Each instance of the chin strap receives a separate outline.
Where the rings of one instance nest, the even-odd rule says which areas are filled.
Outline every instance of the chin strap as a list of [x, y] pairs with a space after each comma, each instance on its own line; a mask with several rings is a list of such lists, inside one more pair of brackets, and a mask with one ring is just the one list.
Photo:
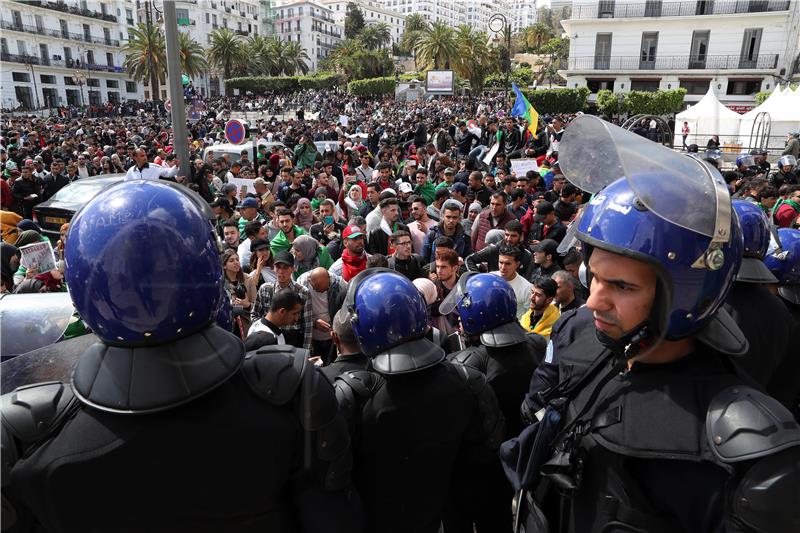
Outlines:
[[649, 321], [644, 321], [623, 336], [619, 339], [613, 339], [600, 330], [596, 330], [596, 334], [599, 342], [604, 346], [610, 350], [617, 356], [628, 360], [632, 358], [655, 345], [658, 339]]

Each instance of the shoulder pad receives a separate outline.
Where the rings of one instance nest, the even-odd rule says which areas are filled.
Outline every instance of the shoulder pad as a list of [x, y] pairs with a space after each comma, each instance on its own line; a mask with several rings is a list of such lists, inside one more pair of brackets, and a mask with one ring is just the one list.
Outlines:
[[800, 428], [788, 410], [776, 400], [757, 390], [749, 387], [736, 385], [725, 389], [717, 394], [710, 402], [706, 419], [706, 431], [709, 445], [718, 459], [725, 463], [730, 463], [749, 460], [772, 454], [784, 449], [800, 445]]
[[744, 523], [747, 527], [742, 529], [748, 531], [797, 531], [800, 520], [800, 508], [797, 504], [798, 487], [800, 487], [800, 447], [796, 446], [760, 459], [752, 465], [736, 487], [735, 492], [731, 498], [733, 519], [738, 523]]
[[480, 394], [488, 385], [487, 379], [483, 372], [466, 364], [453, 363], [453, 366], [457, 369], [459, 374], [465, 381], [470, 392], [474, 395]]
[[448, 358], [453, 364], [466, 365], [485, 372], [487, 364], [487, 354], [486, 349], [482, 346], [471, 346], [469, 347], [449, 355]]
[[350, 371], [343, 373], [335, 378], [337, 392], [343, 389], [342, 382], [363, 401], [372, 397], [377, 389], [383, 381], [382, 377], [375, 373], [364, 370]]
[[[296, 405], [301, 423], [307, 431], [317, 431], [327, 425], [337, 416], [338, 406], [334, 389], [328, 380], [314, 364], [308, 364], [303, 374], [299, 400]], [[304, 359], [309, 352], [302, 350]]]
[[47, 382], [20, 387], [11, 392], [0, 397], [0, 413], [2, 417], [2, 473], [4, 482], [9, 479], [7, 475], [22, 452], [15, 442], [20, 441], [23, 445], [34, 443], [44, 438], [68, 414], [71, 405], [77, 404], [77, 400], [71, 387], [61, 382]]
[[308, 363], [308, 351], [285, 345], [271, 345], [246, 353], [242, 369], [243, 376], [254, 393], [268, 402], [275, 405], [283, 405], [289, 402], [294, 396], [301, 383], [302, 377]]

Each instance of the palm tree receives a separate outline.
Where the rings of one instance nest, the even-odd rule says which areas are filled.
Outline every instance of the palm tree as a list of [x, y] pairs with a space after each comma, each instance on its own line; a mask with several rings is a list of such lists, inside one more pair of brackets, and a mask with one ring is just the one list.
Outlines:
[[422, 33], [428, 29], [428, 24], [424, 17], [421, 14], [415, 13], [407, 17], [404, 31], [399, 43], [401, 48], [413, 54], [415, 59], [415, 67], [418, 67], [416, 55], [416, 47]]
[[[222, 70], [223, 75], [226, 80], [230, 78], [232, 73], [245, 58], [245, 49], [239, 35], [227, 28], [220, 28], [210, 33], [211, 43], [207, 51], [208, 62], [212, 65]], [[226, 94], [229, 95], [233, 92], [226, 84]]]
[[182, 72], [191, 77], [199, 76], [207, 71], [207, 62], [204, 56], [205, 52], [201, 45], [191, 38], [188, 33], [178, 32], [178, 40]]
[[284, 43], [282, 57], [283, 73], [288, 76], [292, 76], [298, 73], [305, 74], [309, 71], [309, 66], [307, 62], [310, 59], [305, 49], [303, 49], [300, 43], [296, 41]]
[[261, 35], [254, 35], [244, 44], [245, 52], [245, 56], [249, 59], [240, 63], [240, 70], [243, 75], [269, 75], [275, 66], [275, 59], [271, 45], [273, 39], [265, 37]]
[[424, 68], [448, 69], [457, 60], [459, 52], [456, 43], [453, 29], [445, 24], [437, 21], [432, 24], [428, 29], [422, 32], [415, 48], [416, 57], [420, 61]]
[[534, 52], [538, 53], [542, 45], [549, 41], [554, 35], [552, 28], [548, 25], [542, 22], [538, 22], [535, 24], [522, 29], [519, 35], [519, 38], [524, 47]]
[[387, 23], [380, 22], [371, 24], [362, 29], [358, 37], [364, 45], [367, 48], [371, 50], [383, 48], [386, 45], [391, 42], [391, 29]]
[[158, 101], [159, 93], [159, 80], [165, 78], [167, 73], [166, 48], [164, 35], [157, 26], [140, 23], [137, 28], [129, 29], [129, 39], [122, 50], [125, 55], [123, 64], [130, 76], [139, 81], [149, 80], [153, 100]]
[[461, 78], [469, 80], [471, 88], [475, 91], [480, 91], [486, 78], [494, 62], [487, 42], [488, 38], [485, 32], [478, 32], [470, 26], [464, 24], [459, 26], [456, 31], [455, 40], [459, 53], [454, 69]]

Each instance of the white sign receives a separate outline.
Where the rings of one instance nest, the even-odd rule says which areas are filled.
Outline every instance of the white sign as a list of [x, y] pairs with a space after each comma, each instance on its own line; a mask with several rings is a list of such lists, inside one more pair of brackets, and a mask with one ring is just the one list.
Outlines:
[[228, 178], [228, 183], [234, 184], [236, 187], [239, 194], [237, 195], [240, 199], [244, 197], [246, 193], [254, 193], [256, 192], [253, 185], [253, 179], [234, 177]]
[[483, 163], [486, 165], [491, 166], [491, 163], [498, 151], [500, 146], [500, 142], [496, 142], [490, 151], [486, 155], [483, 160]]
[[28, 269], [38, 269], [38, 273], [46, 273], [56, 268], [56, 262], [54, 252], [50, 241], [43, 241], [20, 247], [20, 251], [22, 255], [21, 262]]
[[512, 173], [519, 177], [524, 176], [529, 170], [538, 171], [539, 168], [537, 164], [536, 159], [510, 159]]
[[433, 94], [453, 94], [455, 79], [453, 70], [429, 70], [426, 75], [426, 92]]
[[346, 115], [340, 115], [339, 118], [339, 124], [345, 127], [347, 127], [349, 122], [349, 117]]

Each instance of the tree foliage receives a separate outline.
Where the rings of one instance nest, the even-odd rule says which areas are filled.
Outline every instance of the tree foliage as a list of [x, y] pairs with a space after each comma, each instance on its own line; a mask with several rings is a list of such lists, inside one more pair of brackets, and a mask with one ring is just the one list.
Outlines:
[[488, 44], [488, 35], [484, 32], [480, 32], [467, 25], [461, 25], [456, 29], [455, 43], [459, 52], [455, 62], [454, 68], [459, 77], [468, 81], [473, 92], [481, 92], [487, 76], [496, 66], [492, 60]]
[[[223, 27], [212, 31], [210, 34], [210, 45], [207, 51], [207, 58], [210, 65], [214, 66], [221, 70], [225, 79], [229, 79], [235, 71], [246, 60], [246, 50], [240, 36], [228, 28]], [[231, 95], [230, 87], [226, 86], [226, 94]]]
[[205, 51], [200, 44], [190, 37], [189, 33], [178, 32], [178, 39], [180, 60], [183, 73], [191, 77], [196, 77], [207, 71], [207, 62], [205, 58]]
[[[538, 89], [520, 89], [539, 114], [549, 113], [551, 114], [562, 113], [574, 113], [584, 110], [586, 106], [586, 102], [589, 95], [589, 89], [585, 87], [578, 88]], [[513, 91], [509, 96], [514, 98]]]
[[428, 28], [428, 23], [421, 14], [415, 13], [407, 16], [405, 27], [399, 43], [401, 51], [408, 55], [414, 54], [416, 64], [416, 47], [422, 35]]
[[357, 96], [369, 96], [376, 95], [393, 94], [395, 89], [395, 81], [391, 78], [372, 78], [352, 81], [348, 83], [348, 92]]
[[141, 22], [137, 27], [129, 29], [129, 39], [122, 49], [125, 56], [123, 65], [131, 77], [138, 81], [149, 81], [151, 88], [152, 100], [158, 100], [159, 90], [159, 80], [166, 78], [167, 70], [165, 37], [162, 31], [155, 25], [147, 26]]
[[620, 113], [619, 101], [617, 95], [610, 90], [606, 89], [598, 91], [596, 98], [596, 105], [598, 112], [599, 112], [609, 118]]
[[345, 18], [345, 38], [356, 38], [366, 25], [364, 15], [360, 8], [355, 3], [348, 3]]
[[359, 38], [354, 39], [346, 39], [337, 45], [322, 63], [324, 68], [343, 74], [350, 80], [388, 76], [393, 76], [394, 70], [392, 59], [387, 50], [370, 50], [365, 48]]
[[652, 92], [640, 91], [631, 91], [626, 93], [623, 102], [622, 111], [631, 115], [641, 114], [662, 115], [667, 115], [679, 112], [683, 107], [684, 98], [686, 94], [686, 89], [682, 88], [671, 90], [660, 90]]
[[344, 79], [340, 74], [324, 73], [319, 73], [311, 76], [254, 76], [233, 78], [227, 81], [228, 86], [257, 94], [268, 92], [288, 92], [295, 91], [299, 89], [329, 89], [344, 85]]
[[424, 69], [450, 69], [456, 62], [459, 56], [459, 51], [454, 30], [442, 22], [436, 21], [429, 28], [422, 32], [415, 48], [416, 59]]
[[391, 30], [388, 24], [383, 22], [369, 24], [363, 28], [357, 37], [365, 47], [371, 50], [382, 49], [391, 42]]

